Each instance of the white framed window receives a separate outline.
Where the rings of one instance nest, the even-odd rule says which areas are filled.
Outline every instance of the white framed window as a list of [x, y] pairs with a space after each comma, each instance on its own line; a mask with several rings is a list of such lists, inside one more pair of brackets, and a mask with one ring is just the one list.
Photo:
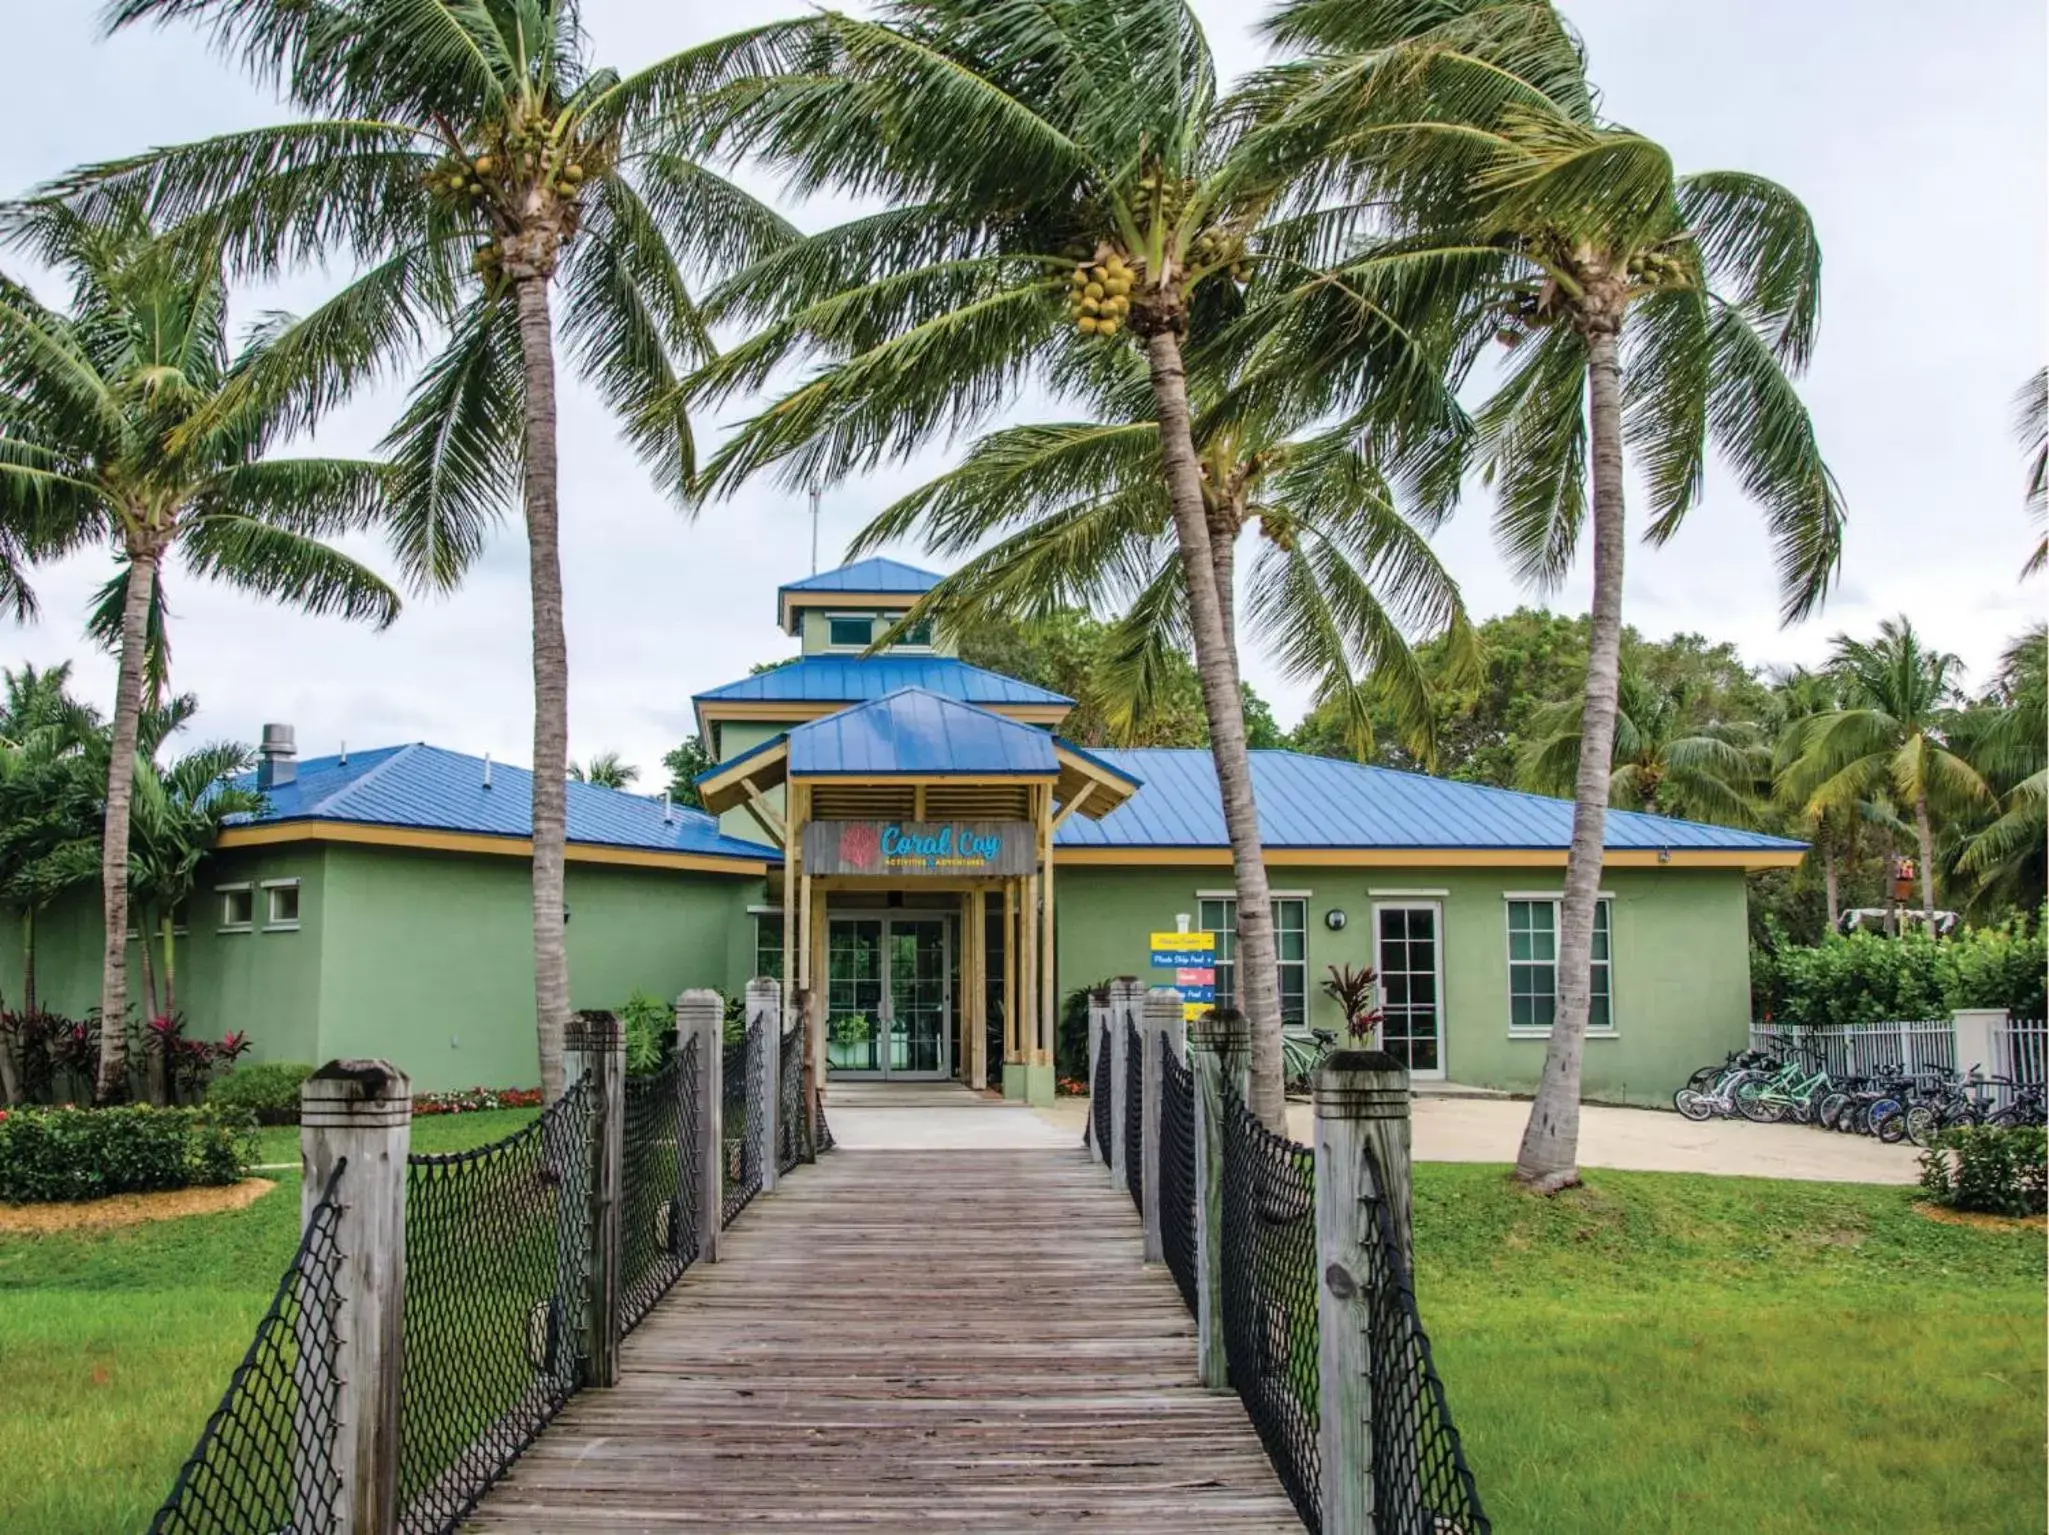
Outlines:
[[755, 934], [753, 976], [774, 978], [780, 981], [783, 973], [783, 915], [780, 909], [764, 909], [756, 908], [754, 912]]
[[296, 878], [266, 881], [263, 885], [265, 900], [265, 931], [294, 931], [300, 927], [300, 881]]
[[215, 887], [220, 903], [219, 931], [226, 933], [240, 933], [252, 931], [254, 923], [255, 891], [252, 884], [245, 882]]
[[[1547, 1037], [1555, 1019], [1560, 896], [1554, 893], [1510, 893], [1505, 897], [1509, 971], [1509, 1034], [1531, 1037]], [[1596, 901], [1593, 937], [1588, 1035], [1611, 1038], [1616, 1032], [1613, 1002], [1612, 898], [1604, 895]]]
[[929, 650], [933, 647], [933, 623], [928, 619], [914, 623], [906, 627], [890, 649]]
[[871, 643], [874, 631], [874, 620], [871, 614], [827, 614], [827, 647], [837, 650], [864, 650]]
[[[1306, 914], [1309, 892], [1274, 897], [1272, 901], [1281, 1014], [1284, 1025], [1307, 1024], [1307, 931]], [[1235, 1006], [1236, 898], [1198, 896], [1198, 929], [1216, 934], [1215, 1005], [1221, 1009]]]

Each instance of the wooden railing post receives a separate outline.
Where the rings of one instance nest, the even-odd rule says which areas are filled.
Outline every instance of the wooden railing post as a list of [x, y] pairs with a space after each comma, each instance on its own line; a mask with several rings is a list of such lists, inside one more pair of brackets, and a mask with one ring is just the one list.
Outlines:
[[383, 1060], [334, 1060], [308, 1077], [301, 1090], [302, 1224], [311, 1219], [338, 1164], [347, 1159], [338, 1193], [334, 1244], [341, 1257], [334, 1321], [337, 1404], [332, 1420], [315, 1428], [333, 1435], [327, 1453], [338, 1479], [331, 1521], [319, 1535], [388, 1535], [397, 1529], [405, 1242], [405, 1197], [411, 1114], [410, 1081], [398, 1068]]
[[1223, 1087], [1228, 1080], [1242, 1097], [1250, 1050], [1249, 1028], [1242, 1015], [1228, 1011], [1207, 1013], [1190, 1026], [1187, 1035], [1188, 1058], [1194, 1086], [1195, 1128], [1195, 1198], [1198, 1358], [1201, 1379], [1212, 1391], [1229, 1389], [1222, 1320], [1222, 1217]]
[[1314, 1142], [1318, 1268], [1321, 1499], [1322, 1527], [1331, 1535], [1371, 1535], [1376, 1528], [1373, 1467], [1372, 1330], [1367, 1286], [1377, 1267], [1374, 1251], [1382, 1241], [1376, 1208], [1385, 1203], [1405, 1269], [1411, 1262], [1409, 1081], [1406, 1070], [1394, 1057], [1379, 1051], [1339, 1051], [1328, 1058], [1315, 1079]]
[[1172, 988], [1153, 988], [1146, 993], [1141, 1038], [1143, 1044], [1141, 1125], [1144, 1261], [1164, 1262], [1160, 1209], [1160, 1184], [1164, 1058], [1170, 1052], [1180, 1054], [1183, 1028], [1182, 993]]
[[717, 1262], [721, 1243], [723, 1192], [723, 997], [715, 990], [701, 989], [682, 992], [676, 1004], [676, 1024], [679, 1050], [688, 1039], [697, 1040], [698, 1058], [695, 1115], [697, 1179], [696, 1196], [696, 1262]]
[[1094, 1098], [1098, 1088], [1099, 1059], [1103, 1046], [1103, 1034], [1110, 1016], [1110, 990], [1105, 986], [1090, 990], [1088, 1009], [1088, 1087], [1091, 1098], [1091, 1109], [1085, 1128], [1086, 1145], [1099, 1160], [1108, 1162], [1107, 1148], [1096, 1144]]
[[746, 987], [746, 1017], [749, 1084], [752, 1088], [754, 1052], [761, 1051], [762, 1102], [756, 1106], [754, 1129], [762, 1195], [775, 1192], [777, 1167], [777, 1122], [780, 1112], [779, 1083], [782, 1027], [781, 984], [772, 978], [754, 978]]
[[573, 1015], [565, 1039], [565, 1067], [572, 1082], [588, 1072], [594, 1096], [593, 1155], [590, 1173], [590, 1238], [584, 1310], [586, 1384], [605, 1388], [616, 1384], [621, 1327], [620, 1290], [623, 1195], [625, 1061], [623, 1036], [617, 1017], [606, 1011], [582, 1011]]
[[1124, 1128], [1126, 1123], [1128, 1086], [1128, 1024], [1139, 1016], [1145, 988], [1133, 977], [1121, 977], [1111, 982], [1109, 990], [1111, 1046], [1111, 1079], [1110, 1154], [1108, 1158], [1113, 1184], [1118, 1190], [1129, 1190]]

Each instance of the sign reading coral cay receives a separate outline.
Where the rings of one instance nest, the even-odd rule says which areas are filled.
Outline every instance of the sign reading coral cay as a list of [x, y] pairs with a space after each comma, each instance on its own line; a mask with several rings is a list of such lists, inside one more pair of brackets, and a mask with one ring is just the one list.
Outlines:
[[811, 821], [803, 829], [803, 858], [806, 871], [816, 875], [1013, 876], [1032, 873], [1035, 861], [1034, 827], [1026, 821], [972, 821], [926, 822], [882, 820]]

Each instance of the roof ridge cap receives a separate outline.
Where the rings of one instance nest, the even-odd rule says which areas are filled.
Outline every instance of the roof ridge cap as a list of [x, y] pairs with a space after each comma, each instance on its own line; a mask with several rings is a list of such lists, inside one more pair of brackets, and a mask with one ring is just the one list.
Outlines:
[[428, 743], [416, 742], [403, 743], [391, 750], [390, 755], [336, 789], [302, 813], [309, 817], [340, 808], [340, 802], [357, 790], [377, 780], [397, 762], [420, 750], [429, 749]]

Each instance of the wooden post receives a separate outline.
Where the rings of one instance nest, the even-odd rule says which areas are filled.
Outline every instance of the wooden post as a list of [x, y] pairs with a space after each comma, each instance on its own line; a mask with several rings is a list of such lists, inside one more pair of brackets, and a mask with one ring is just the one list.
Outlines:
[[1098, 1144], [1095, 1132], [1095, 1096], [1098, 1090], [1099, 1061], [1104, 1047], [1103, 1035], [1110, 1017], [1110, 988], [1105, 986], [1091, 990], [1089, 1005], [1089, 1045], [1087, 1086], [1090, 1094], [1090, 1110], [1085, 1129], [1086, 1143], [1097, 1159], [1108, 1165], [1110, 1159], [1109, 1148]]
[[572, 1017], [565, 1039], [566, 1073], [572, 1082], [587, 1072], [591, 1075], [596, 1111], [590, 1190], [590, 1248], [584, 1309], [586, 1384], [606, 1388], [616, 1383], [621, 1326], [619, 1301], [623, 1208], [624, 1104], [625, 1070], [623, 1038], [616, 1015], [601, 1011], [580, 1011]]
[[338, 1190], [334, 1244], [341, 1256], [333, 1328], [338, 1401], [331, 1420], [297, 1427], [331, 1435], [327, 1450], [338, 1481], [331, 1519], [320, 1535], [386, 1535], [397, 1529], [405, 1250], [405, 1198], [412, 1104], [409, 1078], [383, 1060], [334, 1060], [308, 1078], [301, 1089], [302, 1225], [311, 1219], [337, 1166], [346, 1159]]
[[1016, 1026], [1019, 966], [1017, 928], [1018, 881], [1012, 877], [1003, 882], [1003, 1021], [1004, 1061], [997, 1063], [999, 1067], [1011, 1060], [1013, 1031]]
[[1250, 1051], [1249, 1026], [1241, 1014], [1209, 1012], [1191, 1026], [1187, 1035], [1188, 1058], [1194, 1085], [1196, 1157], [1195, 1184], [1198, 1362], [1201, 1379], [1212, 1391], [1229, 1389], [1228, 1372], [1222, 1322], [1222, 1224], [1223, 1086], [1227, 1081], [1242, 1095]]
[[815, 979], [812, 990], [811, 1037], [808, 1045], [810, 1102], [812, 1106], [814, 1145], [825, 1096], [828, 1053], [826, 1037], [830, 998], [830, 901], [828, 887], [814, 878], [814, 895], [812, 911], [811, 973]]
[[702, 989], [683, 992], [675, 1005], [679, 1049], [685, 1040], [695, 1038], [698, 1047], [697, 1094], [695, 1121], [697, 1141], [696, 1230], [696, 1262], [717, 1262], [721, 1243], [723, 1194], [723, 998], [714, 990]]
[[753, 1052], [763, 1051], [761, 1073], [763, 1098], [755, 1117], [755, 1153], [759, 1158], [761, 1194], [772, 1194], [776, 1188], [777, 1123], [780, 1112], [779, 1078], [782, 1024], [781, 988], [774, 980], [758, 978], [749, 982], [746, 991], [746, 1033], [750, 1090], [753, 1073]]
[[969, 1087], [979, 1090], [987, 1087], [987, 1010], [988, 988], [986, 891], [978, 885], [968, 893], [965, 946], [972, 959], [971, 994], [972, 1006], [963, 1079]]
[[1378, 1268], [1374, 1255], [1382, 1240], [1377, 1209], [1382, 1201], [1390, 1214], [1404, 1267], [1410, 1264], [1409, 1088], [1406, 1070], [1386, 1052], [1339, 1051], [1328, 1058], [1316, 1077], [1314, 1143], [1319, 1286], [1321, 1503], [1324, 1529], [1335, 1535], [1371, 1535], [1375, 1528], [1371, 1380], [1373, 1336], [1367, 1287]]
[[1033, 1061], [1047, 1070], [1049, 1089], [1057, 1080], [1057, 1022], [1059, 1009], [1054, 900], [1055, 891], [1052, 824], [1053, 788], [1049, 783], [1040, 790], [1040, 813], [1043, 879], [1041, 896], [1042, 950], [1041, 1000], [1038, 1033], [1039, 1046]]
[[1142, 1210], [1144, 1230], [1144, 1261], [1164, 1262], [1160, 1212], [1160, 1187], [1162, 1104], [1164, 1057], [1182, 1031], [1182, 993], [1172, 988], [1153, 988], [1145, 994], [1141, 1038], [1144, 1053], [1142, 1063]]
[[1109, 990], [1109, 1018], [1111, 1047], [1109, 1153], [1105, 1160], [1110, 1168], [1113, 1187], [1128, 1191], [1129, 1183], [1124, 1132], [1128, 1089], [1128, 1046], [1127, 1021], [1133, 1016], [1143, 992], [1138, 982], [1131, 977], [1120, 977], [1111, 982]]

